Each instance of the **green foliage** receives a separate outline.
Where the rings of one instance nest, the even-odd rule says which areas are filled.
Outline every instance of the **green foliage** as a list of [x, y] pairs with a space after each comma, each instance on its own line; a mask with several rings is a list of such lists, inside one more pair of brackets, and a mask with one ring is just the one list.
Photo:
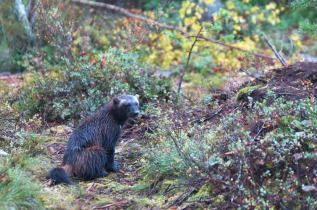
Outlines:
[[[281, 203], [287, 208], [317, 208], [317, 202], [313, 200], [314, 192], [302, 191], [302, 186], [310, 186], [314, 185], [313, 179], [316, 148], [316, 135], [317, 105], [309, 100], [295, 101], [286, 101], [282, 98], [277, 98], [273, 92], [268, 92], [268, 98], [261, 102], [256, 102], [252, 108], [244, 113], [240, 111], [233, 111], [220, 119], [218, 128], [208, 123], [201, 124], [175, 126], [175, 122], [171, 122], [168, 113], [159, 124], [157, 132], [149, 136], [155, 143], [149, 152], [148, 163], [144, 166], [143, 171], [146, 175], [144, 180], [174, 179], [182, 179], [207, 180], [204, 185], [208, 190], [202, 193], [202, 199], [207, 197], [213, 201], [214, 206], [221, 205], [223, 201], [230, 207], [232, 202], [244, 208], [252, 206], [262, 208], [269, 206], [279, 207]], [[222, 199], [218, 199], [221, 194]]]
[[309, 35], [312, 36], [317, 36], [317, 25], [306, 21], [302, 22], [301, 21], [299, 28], [300, 32], [303, 34]]
[[[316, 23], [310, 23], [310, 22], [306, 20], [301, 22], [300, 21], [299, 27], [299, 31], [303, 34], [308, 35], [314, 37], [316, 37], [317, 35], [317, 27]], [[316, 13], [316, 10], [317, 2], [313, 0], [298, 0], [291, 3], [291, 5], [292, 7], [297, 9], [300, 8], [306, 8], [309, 6], [311, 6], [313, 11], [314, 9]], [[305, 11], [307, 11], [306, 9]]]
[[48, 72], [41, 74], [36, 74], [34, 81], [23, 89], [21, 93], [22, 96], [19, 102], [19, 108], [29, 110], [31, 115], [39, 113], [47, 120], [58, 120], [77, 119], [82, 115], [92, 114], [98, 108], [115, 96], [125, 93], [134, 94], [139, 94], [142, 102], [154, 99], [158, 97], [165, 97], [169, 88], [169, 84], [166, 80], [158, 78], [154, 69], [139, 64], [137, 60], [138, 56], [136, 53], [127, 54], [114, 50], [109, 50], [105, 55], [95, 55], [89, 58], [88, 56], [76, 58], [71, 62], [65, 58], [65, 65], [61, 67], [54, 73]]
[[293, 8], [301, 7], [304, 6], [308, 6], [316, 2], [313, 0], [296, 0], [292, 2], [291, 5]]
[[6, 209], [40, 209], [42, 208], [39, 200], [35, 200], [38, 195], [41, 186], [34, 182], [34, 177], [30, 176], [23, 168], [21, 165], [17, 165], [19, 162], [19, 156], [14, 156], [16, 157], [4, 158], [5, 157], [0, 158], [0, 179], [1, 177], [0, 184], [0, 204], [1, 208]]

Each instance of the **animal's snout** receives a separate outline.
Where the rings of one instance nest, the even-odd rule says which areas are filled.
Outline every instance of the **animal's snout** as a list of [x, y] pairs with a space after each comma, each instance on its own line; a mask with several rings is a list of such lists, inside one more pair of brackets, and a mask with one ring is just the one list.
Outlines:
[[139, 115], [139, 111], [135, 111], [132, 115], [132, 117], [137, 117]]

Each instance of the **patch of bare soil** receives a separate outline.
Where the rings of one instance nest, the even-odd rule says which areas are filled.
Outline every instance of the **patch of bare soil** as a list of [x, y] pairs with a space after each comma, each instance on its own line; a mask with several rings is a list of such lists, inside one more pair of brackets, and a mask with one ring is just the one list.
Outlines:
[[23, 78], [21, 73], [12, 75], [13, 74], [7, 73], [0, 73], [0, 82], [2, 82], [6, 83], [10, 86], [17, 86], [22, 83], [23, 79]]
[[[264, 99], [268, 90], [272, 90], [279, 96], [283, 96], [287, 100], [293, 101], [306, 98], [317, 98], [317, 62], [303, 62], [301, 63], [297, 63], [281, 68], [271, 70], [263, 79], [267, 81], [267, 84], [262, 84], [264, 83], [255, 79], [250, 85], [261, 85], [263, 88], [256, 89], [251, 92], [250, 95], [255, 101], [260, 101]], [[244, 100], [248, 100], [245, 97]]]

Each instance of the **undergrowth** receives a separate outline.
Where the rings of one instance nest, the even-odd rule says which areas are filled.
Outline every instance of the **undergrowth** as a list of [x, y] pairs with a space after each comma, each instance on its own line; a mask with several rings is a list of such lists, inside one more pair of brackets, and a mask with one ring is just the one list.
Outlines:
[[42, 120], [36, 115], [31, 118], [27, 117], [11, 104], [11, 95], [6, 91], [0, 91], [0, 100], [5, 102], [0, 104], [0, 150], [8, 155], [0, 154], [0, 209], [39, 209], [52, 208], [69, 209], [74, 207], [73, 201], [75, 196], [80, 193], [76, 188], [72, 187], [52, 190], [46, 187], [47, 180], [46, 176], [48, 171], [52, 166], [47, 156], [45, 144], [48, 139], [45, 133], [41, 132], [42, 128]]
[[[153, 143], [147, 154], [147, 163], [143, 166], [142, 171], [144, 178], [140, 183], [144, 190], [156, 188], [160, 189], [167, 180], [175, 180], [174, 186], [197, 187], [196, 194], [187, 200], [194, 202], [209, 202], [214, 207], [221, 207], [235, 208], [239, 206], [245, 208], [285, 208], [289, 209], [300, 208], [306, 208], [313, 209], [317, 207], [316, 192], [312, 189], [315, 183], [316, 171], [316, 150], [317, 140], [316, 136], [317, 104], [309, 99], [298, 101], [287, 101], [275, 95], [273, 91], [268, 91], [267, 98], [261, 102], [253, 102], [251, 97], [248, 109], [231, 110], [228, 114], [223, 115], [216, 125], [211, 123], [191, 124], [171, 120], [171, 115], [176, 114], [172, 110], [163, 112], [161, 116], [162, 120], [155, 124], [156, 132], [147, 134], [147, 138]], [[144, 187], [144, 183], [148, 183], [148, 188]]]
[[23, 168], [20, 164], [16, 166], [16, 158], [3, 158], [3, 156], [0, 160], [0, 175], [1, 179], [0, 184], [0, 204], [1, 208], [6, 209], [23, 209], [21, 208], [28, 209], [33, 209], [41, 207], [40, 201], [34, 199], [38, 196], [40, 189], [40, 185], [34, 181], [34, 177], [30, 176]]
[[139, 64], [135, 53], [127, 54], [114, 50], [109, 50], [106, 54], [89, 57], [85, 56], [76, 58], [71, 62], [65, 58], [65, 65], [57, 68], [55, 72], [45, 71], [41, 73], [35, 73], [33, 81], [22, 89], [20, 93], [20, 99], [18, 103], [21, 110], [28, 110], [30, 116], [38, 113], [46, 121], [77, 119], [81, 116], [86, 116], [95, 112], [100, 106], [116, 96], [124, 93], [140, 95], [141, 102], [145, 102], [160, 97], [164, 97], [169, 90], [170, 86], [167, 80], [159, 78], [155, 69]]

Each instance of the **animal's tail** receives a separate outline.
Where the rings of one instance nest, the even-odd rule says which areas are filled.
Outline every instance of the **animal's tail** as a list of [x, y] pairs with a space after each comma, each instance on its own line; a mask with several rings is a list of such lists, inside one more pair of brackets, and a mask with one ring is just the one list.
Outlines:
[[64, 169], [62, 168], [54, 168], [50, 170], [48, 175], [51, 180], [52, 180], [53, 184], [61, 184], [59, 183], [71, 184], [71, 181], [68, 175]]

